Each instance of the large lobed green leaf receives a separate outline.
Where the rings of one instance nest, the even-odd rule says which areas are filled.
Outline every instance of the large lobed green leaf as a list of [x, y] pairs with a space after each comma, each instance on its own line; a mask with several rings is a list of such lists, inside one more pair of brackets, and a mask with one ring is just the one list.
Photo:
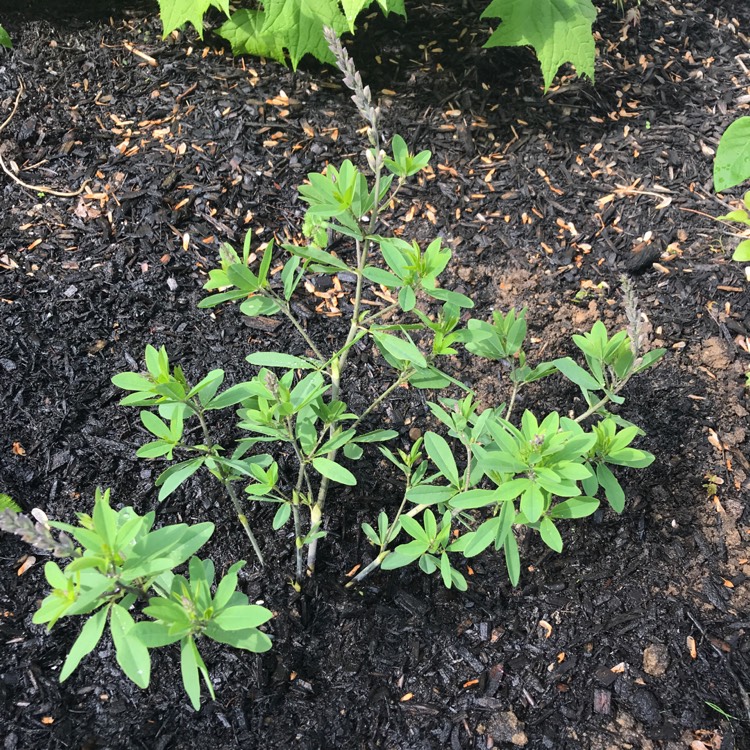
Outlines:
[[228, 16], [230, 13], [229, 0], [158, 0], [163, 28], [163, 36], [165, 37], [174, 30], [188, 23], [192, 24], [202, 39], [203, 37], [203, 17], [210, 7], [216, 8]]
[[595, 43], [592, 34], [592, 25], [596, 18], [596, 10], [591, 0], [493, 0], [481, 17], [501, 18], [502, 22], [486, 43], [485, 47], [504, 46], [533, 46], [541, 65], [545, 88], [549, 88], [560, 66], [567, 62], [574, 65], [579, 75], [587, 75], [592, 81], [594, 77]]
[[[323, 26], [330, 26], [340, 35], [346, 31], [353, 32], [357, 15], [372, 4], [375, 0], [263, 0], [261, 9], [255, 10], [242, 9], [236, 12], [217, 30], [217, 34], [230, 42], [234, 54], [250, 54], [285, 61], [287, 54], [292, 65], [295, 70], [304, 54], [311, 54], [320, 61], [334, 62], [323, 35]], [[405, 17], [404, 0], [377, 0], [384, 13], [395, 12]]]

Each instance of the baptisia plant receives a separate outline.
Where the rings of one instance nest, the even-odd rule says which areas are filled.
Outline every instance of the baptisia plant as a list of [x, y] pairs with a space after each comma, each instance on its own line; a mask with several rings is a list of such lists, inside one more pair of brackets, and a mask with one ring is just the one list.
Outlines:
[[[129, 679], [143, 689], [149, 686], [151, 670], [150, 649], [180, 643], [182, 681], [195, 710], [200, 709], [201, 677], [213, 699], [215, 691], [197, 645], [202, 637], [253, 652], [265, 652], [272, 646], [269, 637], [257, 628], [273, 616], [269, 609], [249, 603], [248, 597], [237, 590], [239, 570], [246, 564], [242, 561], [233, 564], [211, 592], [215, 576], [214, 563], [194, 556], [215, 531], [212, 523], [169, 525], [153, 530], [154, 512], [141, 517], [129, 506], [116, 511], [110, 506], [109, 493], [97, 490], [92, 515], [78, 513], [78, 525], [51, 521], [39, 510], [34, 511], [35, 521], [11, 509], [0, 510], [0, 529], [19, 535], [24, 541], [59, 558], [73, 558], [63, 569], [53, 560], [45, 564], [45, 577], [52, 590], [33, 617], [33, 622], [53, 627], [62, 617], [83, 616], [86, 620], [59, 673], [61, 682], [67, 680], [85, 656], [96, 648], [108, 624], [118, 663]], [[135, 621], [130, 609], [139, 602], [150, 619]], [[188, 561], [187, 576], [174, 573], [174, 569]], [[53, 528], [62, 532], [55, 538]]]
[[[303, 353], [268, 351], [252, 353], [246, 359], [259, 370], [253, 378], [221, 391], [225, 372], [215, 369], [193, 386], [180, 368], [171, 365], [165, 349], [146, 348], [146, 373], [120, 373], [112, 382], [131, 393], [121, 403], [143, 407], [140, 421], [152, 437], [137, 453], [148, 458], [182, 456], [157, 479], [162, 500], [199, 469], [207, 469], [223, 486], [261, 563], [263, 557], [248, 520], [248, 507], [255, 503], [275, 503], [274, 530], [292, 523], [296, 556], [295, 583], [315, 571], [319, 539], [324, 538], [331, 485], [356, 486], [355, 465], [371, 443], [405, 475], [402, 502], [362, 528], [374, 548], [372, 558], [350, 583], [358, 582], [378, 567], [389, 569], [416, 563], [427, 575], [438, 571], [445, 585], [465, 589], [464, 562], [491, 546], [504, 553], [510, 579], [516, 585], [521, 574], [517, 535], [524, 528], [538, 532], [551, 549], [562, 550], [561, 521], [588, 516], [599, 507], [601, 495], [617, 513], [623, 511], [625, 496], [611, 467], [648, 467], [654, 456], [630, 446], [641, 430], [608, 411], [609, 404], [624, 402], [620, 393], [632, 376], [652, 365], [664, 351], [643, 352], [645, 341], [632, 292], [625, 287], [629, 329], [610, 336], [601, 321], [574, 340], [586, 366], [566, 357], [530, 366], [523, 346], [526, 335], [525, 309], [494, 313], [491, 320], [465, 319], [473, 300], [438, 283], [453, 254], [439, 237], [425, 245], [388, 233], [380, 217], [409, 178], [427, 168], [431, 152], [413, 153], [397, 134], [384, 151], [380, 112], [339, 40], [330, 30], [326, 36], [367, 130], [366, 169], [349, 160], [310, 176], [298, 193], [307, 206], [303, 228], [305, 242], [252, 248], [250, 232], [240, 253], [225, 243], [205, 286], [211, 294], [199, 304], [205, 308], [237, 303], [245, 316], [282, 315], [298, 333]], [[465, 392], [463, 398], [440, 398], [429, 406], [445, 434], [430, 431], [408, 448], [389, 448], [381, 444], [399, 437], [393, 429], [363, 429], [394, 390], [406, 387], [436, 391], [450, 386]], [[293, 302], [311, 274], [331, 276], [334, 287], [351, 278], [351, 311], [337, 346], [327, 349], [296, 316]], [[497, 361], [508, 374], [511, 394], [507, 405], [481, 409], [468, 388], [445, 371], [443, 362], [460, 348], [475, 356]], [[579, 386], [587, 407], [577, 416], [514, 414], [518, 390], [555, 372]], [[354, 346], [373, 344], [394, 373], [377, 397], [357, 414], [346, 404], [347, 383], [355, 380], [350, 355]], [[229, 450], [211, 435], [208, 411], [235, 408], [243, 435]], [[374, 286], [382, 305], [365, 304], [365, 292]], [[288, 458], [282, 469], [276, 458], [280, 445]], [[198, 424], [200, 439], [194, 441], [188, 423]]]

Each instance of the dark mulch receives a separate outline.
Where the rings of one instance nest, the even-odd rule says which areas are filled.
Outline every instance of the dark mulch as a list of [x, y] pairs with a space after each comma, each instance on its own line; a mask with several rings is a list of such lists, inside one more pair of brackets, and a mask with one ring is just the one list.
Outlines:
[[[537, 539], [528, 544], [520, 587], [510, 588], [500, 562], [488, 554], [477, 559], [468, 594], [445, 591], [437, 580], [412, 571], [373, 575], [356, 594], [341, 588], [345, 573], [368, 554], [358, 524], [398, 500], [398, 481], [373, 453], [366, 458], [357, 492], [335, 493], [318, 575], [297, 596], [286, 580], [292, 565], [289, 538], [270, 532], [270, 509], [257, 510], [252, 519], [272, 564], [262, 571], [251, 563], [242, 586], [274, 610], [274, 650], [261, 658], [221, 648], [205, 650], [219, 698], [194, 714], [181, 691], [176, 653], [157, 655], [152, 686], [143, 692], [122, 678], [106, 641], [62, 687], [56, 676], [79, 624], [60, 624], [51, 635], [30, 621], [44, 587], [41, 560], [18, 577], [19, 560], [31, 551], [5, 534], [0, 541], [0, 695], [3, 748], [476, 748], [517, 746], [556, 748], [750, 748], [748, 605], [748, 397], [743, 374], [749, 368], [750, 295], [742, 267], [728, 260], [732, 241], [710, 217], [726, 210], [711, 190], [712, 152], [747, 91], [749, 6], [729, 0], [675, 4], [643, 0], [641, 27], [622, 32], [622, 20], [609, 3], [601, 15], [596, 87], [572, 78], [543, 95], [533, 58], [525, 50], [480, 50], [479, 2], [415, 4], [409, 24], [373, 19], [352, 49], [367, 81], [379, 92], [387, 130], [434, 152], [432, 175], [410, 189], [389, 220], [409, 237], [443, 236], [456, 251], [446, 284], [473, 295], [480, 316], [495, 308], [528, 305], [533, 357], [553, 357], [571, 350], [569, 336], [601, 318], [611, 327], [624, 324], [618, 277], [631, 270], [655, 344], [669, 349], [664, 362], [629, 385], [623, 415], [647, 429], [642, 445], [657, 456], [650, 470], [623, 474], [630, 501], [622, 517], [606, 512], [565, 528], [565, 552], [547, 555]], [[134, 459], [142, 435], [136, 410], [121, 408], [110, 375], [139, 365], [145, 344], [165, 345], [192, 377], [220, 365], [236, 380], [252, 371], [242, 358], [257, 347], [303, 351], [285, 326], [257, 329], [229, 309], [212, 316], [195, 306], [221, 240], [238, 243], [250, 225], [260, 238], [296, 236], [303, 210], [294, 190], [306, 173], [360, 154], [359, 122], [333, 71], [313, 67], [296, 73], [256, 60], [235, 60], [186, 33], [162, 41], [149, 4], [132, 4], [109, 21], [104, 3], [60, 5], [52, 21], [37, 1], [24, 19], [0, 2], [1, 18], [17, 47], [0, 55], [0, 99], [4, 120], [22, 77], [28, 91], [0, 140], [3, 158], [20, 166], [23, 181], [72, 191], [87, 180], [87, 191], [75, 198], [44, 197], [0, 177], [0, 371], [0, 490], [59, 519], [90, 507], [95, 486], [110, 486], [117, 501], [151, 509], [158, 466]], [[211, 519], [218, 530], [205, 550], [221, 569], [246, 551], [243, 536], [212, 483], [198, 477], [157, 510], [160, 521]], [[367, 350], [359, 356], [346, 396], [355, 407], [389, 381], [382, 362]], [[453, 368], [491, 406], [508, 395], [496, 366], [458, 359]], [[380, 416], [403, 433], [430, 426], [420, 395], [405, 390]], [[577, 408], [575, 393], [556, 380], [524, 393], [520, 408]], [[340, 339], [343, 321], [315, 313], [315, 298], [299, 297], [298, 310], [324, 347]], [[663, 675], [643, 667], [654, 646], [664, 646]], [[131, 52], [127, 44], [155, 58], [153, 67]]]

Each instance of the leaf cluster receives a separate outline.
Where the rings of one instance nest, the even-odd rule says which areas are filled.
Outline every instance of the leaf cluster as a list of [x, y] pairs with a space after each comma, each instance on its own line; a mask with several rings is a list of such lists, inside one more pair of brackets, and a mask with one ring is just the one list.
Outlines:
[[[183, 684], [194, 708], [200, 708], [200, 673], [212, 698], [213, 687], [197, 646], [198, 640], [203, 637], [253, 652], [263, 652], [271, 647], [270, 639], [257, 628], [270, 619], [273, 613], [262, 607], [249, 604], [246, 596], [237, 590], [239, 572], [245, 561], [235, 563], [218, 583], [213, 594], [214, 566], [210, 560], [201, 560], [193, 555], [207, 542], [214, 530], [213, 523], [175, 524], [153, 529], [154, 512], [141, 516], [129, 506], [116, 511], [110, 506], [109, 493], [97, 490], [92, 514], [78, 513], [78, 525], [48, 521], [45, 528], [60, 530], [77, 545], [63, 553], [74, 558], [63, 568], [52, 560], [45, 564], [45, 576], [51, 590], [33, 617], [33, 623], [47, 625], [50, 630], [62, 617], [83, 616], [87, 620], [70, 650], [60, 673], [61, 683], [70, 676], [84, 657], [96, 648], [108, 624], [118, 663], [127, 677], [141, 688], [149, 687], [151, 671], [151, 649], [180, 642]], [[152, 619], [135, 621], [131, 611], [136, 603], [144, 604], [143, 613]], [[175, 575], [173, 570], [188, 561], [189, 577]], [[21, 532], [4, 524], [7, 530]]]

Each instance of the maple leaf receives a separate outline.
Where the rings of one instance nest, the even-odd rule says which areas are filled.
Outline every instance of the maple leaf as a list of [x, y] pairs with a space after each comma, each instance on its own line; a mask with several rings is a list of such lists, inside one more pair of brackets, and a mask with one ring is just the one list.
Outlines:
[[592, 34], [592, 25], [596, 18], [596, 10], [590, 0], [493, 0], [484, 12], [481, 17], [501, 18], [502, 22], [484, 46], [532, 46], [541, 64], [545, 90], [549, 88], [560, 66], [567, 62], [574, 65], [579, 75], [585, 75], [594, 80], [595, 43]]
[[215, 33], [230, 42], [232, 52], [235, 56], [247, 54], [274, 59], [282, 63], [286, 61], [286, 56], [283, 45], [283, 41], [272, 35], [264, 35], [262, 30], [265, 23], [265, 15], [264, 11], [242, 9], [234, 13]]
[[160, 9], [160, 15], [163, 27], [163, 35], [164, 39], [172, 31], [181, 27], [186, 23], [191, 23], [198, 33], [201, 39], [203, 38], [203, 18], [209, 7], [215, 7], [226, 15], [230, 15], [229, 0], [158, 0]]

